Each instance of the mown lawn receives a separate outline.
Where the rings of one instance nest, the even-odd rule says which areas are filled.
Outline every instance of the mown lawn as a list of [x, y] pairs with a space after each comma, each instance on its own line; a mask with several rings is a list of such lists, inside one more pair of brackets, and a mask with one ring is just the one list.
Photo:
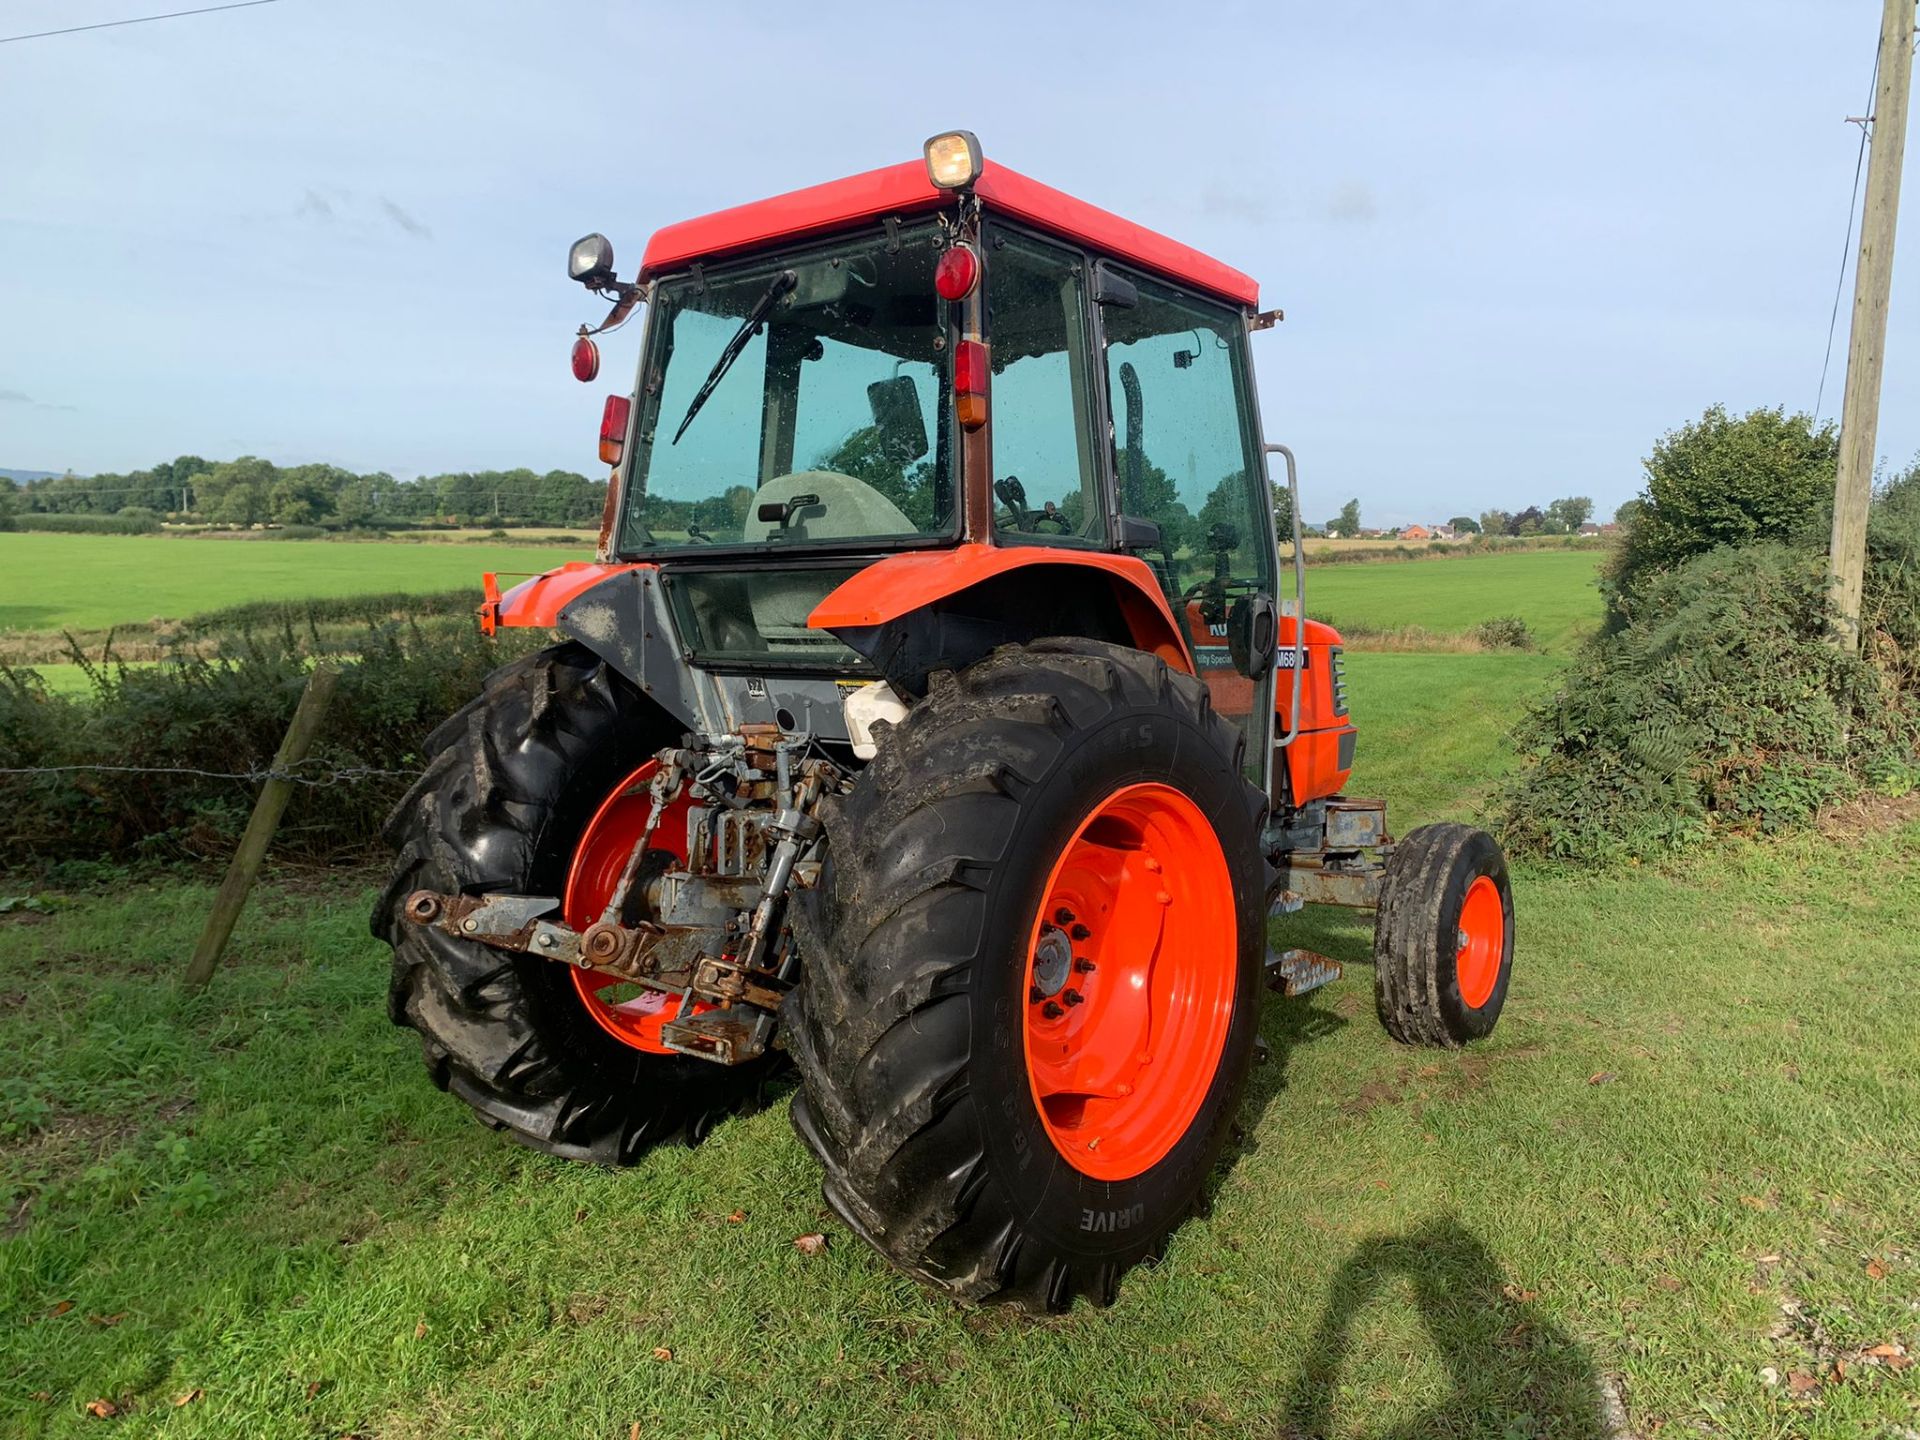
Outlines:
[[1308, 567], [1307, 578], [1307, 613], [1343, 625], [1381, 632], [1416, 626], [1441, 634], [1462, 632], [1489, 618], [1518, 615], [1526, 620], [1538, 643], [1549, 651], [1564, 651], [1598, 625], [1600, 602], [1593, 584], [1603, 553], [1589, 550], [1490, 554], [1399, 563], [1381, 562]]
[[[591, 553], [590, 538], [578, 548], [361, 541], [275, 541], [196, 538], [0, 533], [0, 630], [56, 631], [175, 619], [249, 602], [397, 592], [428, 593], [467, 586], [478, 594], [481, 572], [539, 572]], [[1594, 623], [1598, 603], [1591, 584], [1599, 553], [1542, 551], [1399, 563], [1311, 566], [1308, 576], [1309, 614], [1379, 630], [1418, 625], [1440, 633], [1459, 632], [1493, 616], [1521, 614], [1544, 646], [1554, 650]]]
[[[1811, 838], [1599, 877], [1519, 872], [1519, 963], [1507, 1016], [1492, 1042], [1457, 1056], [1396, 1048], [1372, 1019], [1366, 919], [1312, 911], [1281, 932], [1350, 963], [1346, 979], [1265, 1015], [1272, 1059], [1254, 1072], [1242, 1146], [1161, 1267], [1128, 1278], [1117, 1305], [1039, 1324], [951, 1306], [893, 1274], [829, 1219], [779, 1096], [771, 1109], [612, 1174], [516, 1150], [426, 1083], [412, 1040], [383, 1017], [384, 959], [364, 930], [370, 881], [286, 874], [260, 894], [210, 995], [184, 1003], [173, 990], [211, 887], [137, 884], [60, 899], [51, 914], [0, 914], [0, 1225], [0, 1434], [209, 1436], [1084, 1435], [1598, 1437], [1601, 1382], [1615, 1386], [1639, 1435], [1894, 1437], [1920, 1426], [1920, 1367], [1895, 1369], [1920, 1343], [1920, 825], [1837, 844]], [[1399, 827], [1474, 811], [1500, 765], [1511, 708], [1554, 667], [1533, 655], [1354, 655], [1351, 669], [1362, 756], [1355, 790], [1388, 795]], [[84, 1412], [98, 1398], [120, 1408], [110, 1427]], [[791, 1243], [814, 1230], [830, 1238], [817, 1256]], [[1473, 562], [1355, 569], [1453, 571]]]
[[176, 619], [247, 602], [401, 592], [430, 593], [469, 585], [478, 596], [482, 571], [537, 573], [592, 554], [592, 536], [583, 536], [579, 547], [412, 543], [388, 541], [285, 541], [171, 537], [0, 533], [0, 630], [96, 629], [159, 618]]

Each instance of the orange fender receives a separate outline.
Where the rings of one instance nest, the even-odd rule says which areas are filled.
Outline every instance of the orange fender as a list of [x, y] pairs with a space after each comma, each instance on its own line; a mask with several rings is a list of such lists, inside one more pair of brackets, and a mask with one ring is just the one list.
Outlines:
[[1156, 654], [1182, 673], [1194, 673], [1194, 665], [1172, 612], [1150, 568], [1139, 557], [1052, 547], [998, 546], [975, 543], [948, 550], [905, 553], [882, 560], [858, 572], [826, 596], [809, 615], [808, 627], [825, 630], [856, 629], [883, 624], [1011, 571], [1040, 567], [1061, 571], [1098, 571], [1108, 580], [1135, 647]]
[[529, 577], [503, 594], [499, 591], [497, 574], [490, 572], [483, 574], [483, 602], [479, 609], [480, 627], [487, 636], [504, 627], [551, 628], [557, 624], [560, 611], [575, 598], [616, 573], [648, 567], [640, 563], [602, 563], [573, 561], [540, 575]]

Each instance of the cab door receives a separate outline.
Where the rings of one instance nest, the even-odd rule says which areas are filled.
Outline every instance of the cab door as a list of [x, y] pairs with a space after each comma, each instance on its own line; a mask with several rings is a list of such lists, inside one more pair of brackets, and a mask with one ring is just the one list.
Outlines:
[[1110, 461], [1118, 514], [1154, 522], [1159, 542], [1136, 551], [1156, 572], [1177, 618], [1184, 627], [1216, 710], [1240, 726], [1246, 736], [1245, 767], [1248, 780], [1267, 793], [1274, 712], [1273, 638], [1277, 573], [1271, 490], [1263, 462], [1246, 353], [1246, 324], [1240, 311], [1135, 273], [1122, 272], [1123, 285], [1095, 286], [1107, 412], [1110, 419]]

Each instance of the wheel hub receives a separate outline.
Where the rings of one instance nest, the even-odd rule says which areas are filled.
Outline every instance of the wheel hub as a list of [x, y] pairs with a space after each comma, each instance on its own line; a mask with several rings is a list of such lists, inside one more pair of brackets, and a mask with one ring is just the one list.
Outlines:
[[1170, 785], [1147, 783], [1116, 790], [1080, 825], [1050, 874], [1033, 933], [1024, 1034], [1030, 1085], [1049, 1137], [1067, 1162], [1094, 1178], [1117, 1180], [1139, 1174], [1164, 1158], [1194, 1122], [1218, 1069], [1231, 1019], [1237, 968], [1237, 923], [1230, 873], [1217, 836], [1197, 804]]
[[1066, 932], [1056, 927], [1051, 927], [1044, 931], [1035, 949], [1032, 973], [1033, 989], [1037, 994], [1033, 998], [1044, 1000], [1058, 996], [1065, 988], [1072, 971], [1073, 960], [1071, 942]]

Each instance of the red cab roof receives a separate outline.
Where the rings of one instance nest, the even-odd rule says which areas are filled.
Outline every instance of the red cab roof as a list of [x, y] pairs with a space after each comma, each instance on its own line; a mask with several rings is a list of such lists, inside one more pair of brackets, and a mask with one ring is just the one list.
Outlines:
[[[931, 211], [951, 202], [952, 195], [933, 186], [922, 162], [917, 159], [666, 226], [651, 236], [641, 264], [642, 279], [779, 240], [844, 228], [888, 216]], [[1180, 243], [988, 160], [973, 188], [990, 209], [1076, 242], [1097, 253], [1127, 260], [1176, 281], [1250, 308], [1258, 305], [1258, 286], [1253, 277]]]

